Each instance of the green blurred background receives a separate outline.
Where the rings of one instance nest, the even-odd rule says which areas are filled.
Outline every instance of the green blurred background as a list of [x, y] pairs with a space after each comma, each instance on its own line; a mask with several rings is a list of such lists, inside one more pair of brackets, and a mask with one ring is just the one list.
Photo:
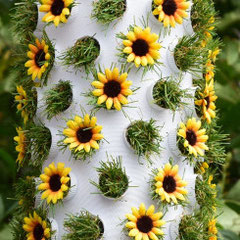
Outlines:
[[[221, 211], [223, 213], [219, 218], [219, 225], [222, 239], [233, 240], [240, 240], [240, 140], [240, 0], [215, 0], [216, 9], [220, 12], [221, 21], [218, 27], [218, 33], [224, 44], [223, 50], [217, 63], [218, 69], [216, 76], [216, 80], [217, 84], [216, 89], [219, 99], [217, 105], [220, 112], [220, 123], [223, 127], [224, 132], [230, 134], [231, 141], [227, 148], [228, 155], [227, 159], [227, 163], [220, 174], [218, 185], [218, 198], [221, 200], [223, 207]], [[13, 194], [12, 185], [16, 178], [16, 167], [15, 163], [16, 155], [14, 148], [13, 138], [16, 134], [15, 129], [19, 121], [11, 92], [14, 91], [14, 86], [15, 76], [10, 70], [10, 65], [14, 64], [14, 58], [10, 55], [16, 46], [11, 35], [9, 14], [9, 9], [14, 5], [14, 1], [8, 0], [0, 0], [0, 240], [12, 240], [8, 225], [11, 220], [11, 215], [17, 203], [13, 199]]]

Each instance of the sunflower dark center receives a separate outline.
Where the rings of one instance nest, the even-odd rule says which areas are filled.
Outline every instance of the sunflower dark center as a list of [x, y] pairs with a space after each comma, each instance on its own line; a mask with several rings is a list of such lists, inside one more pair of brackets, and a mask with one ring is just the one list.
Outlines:
[[210, 99], [208, 95], [206, 98], [203, 99], [207, 101], [206, 109], [207, 108], [208, 109], [210, 105]]
[[169, 193], [173, 193], [176, 189], [176, 183], [175, 179], [171, 176], [166, 176], [164, 179], [163, 183], [163, 187], [166, 192]]
[[79, 141], [79, 142], [84, 143], [85, 143], [89, 142], [92, 138], [93, 134], [91, 129], [87, 128], [82, 128], [78, 130], [77, 133], [77, 137]]
[[190, 145], [194, 146], [195, 145], [197, 141], [197, 137], [194, 131], [190, 130], [187, 130], [186, 134], [186, 138]]
[[54, 1], [51, 7], [51, 11], [53, 15], [58, 16], [61, 14], [64, 7], [64, 3], [63, 0], [54, 0]]
[[164, 0], [164, 3], [162, 5], [164, 13], [169, 16], [174, 15], [177, 10], [177, 5], [175, 1], [176, 0]]
[[120, 83], [114, 80], [107, 82], [104, 86], [104, 92], [108, 97], [112, 97], [113, 98], [118, 96], [121, 91], [121, 87]]
[[61, 178], [59, 174], [54, 174], [56, 175], [52, 175], [50, 178], [50, 182], [49, 180], [50, 189], [54, 192], [58, 192], [56, 191], [60, 190], [61, 186]]
[[148, 216], [143, 216], [137, 220], [137, 227], [139, 231], [143, 233], [147, 233], [152, 230], [153, 226], [153, 222], [151, 218]]
[[138, 39], [133, 43], [132, 48], [132, 50], [135, 55], [138, 56], [143, 57], [141, 56], [146, 56], [146, 55], [149, 51], [149, 46], [147, 42], [143, 39]]
[[35, 61], [36, 65], [40, 68], [44, 65], [45, 59], [45, 52], [43, 50], [39, 50], [35, 56]]
[[37, 224], [34, 229], [33, 231], [33, 235], [35, 240], [42, 240], [42, 239], [44, 236], [44, 230], [41, 224]]

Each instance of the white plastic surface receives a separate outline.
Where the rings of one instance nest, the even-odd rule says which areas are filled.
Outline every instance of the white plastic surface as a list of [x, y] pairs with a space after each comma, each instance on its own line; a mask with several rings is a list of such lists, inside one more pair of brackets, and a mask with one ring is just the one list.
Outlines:
[[[86, 161], [77, 161], [70, 158], [70, 152], [68, 148], [64, 154], [58, 149], [57, 154], [53, 157], [48, 158], [44, 165], [45, 166], [49, 165], [52, 161], [59, 162], [65, 162], [66, 167], [71, 167], [77, 179], [78, 185], [77, 193], [71, 200], [64, 202], [64, 206], [57, 206], [54, 218], [57, 222], [59, 227], [59, 239], [64, 233], [63, 222], [66, 214], [78, 212], [85, 209], [100, 217], [104, 223], [105, 228], [104, 239], [108, 240], [123, 239], [129, 239], [122, 232], [123, 226], [119, 225], [125, 218], [125, 213], [130, 213], [132, 206], [139, 207], [141, 202], [145, 203], [146, 207], [156, 203], [152, 201], [149, 193], [150, 187], [148, 183], [150, 178], [149, 174], [152, 168], [157, 168], [166, 164], [171, 156], [180, 164], [180, 174], [184, 172], [185, 179], [193, 177], [193, 168], [181, 161], [172, 154], [168, 146], [167, 136], [169, 131], [176, 129], [179, 122], [185, 118], [184, 111], [180, 112], [176, 112], [174, 122], [171, 111], [158, 111], [150, 107], [147, 101], [146, 92], [151, 84], [159, 79], [161, 74], [164, 77], [174, 74], [169, 67], [167, 62], [166, 55], [170, 45], [177, 39], [183, 36], [184, 32], [183, 26], [178, 25], [172, 31], [170, 35], [165, 37], [161, 35], [161, 40], [163, 48], [160, 50], [161, 56], [161, 72], [158, 74], [154, 72], [148, 72], [142, 80], [142, 70], [136, 72], [135, 66], [130, 73], [128, 79], [133, 81], [134, 87], [141, 87], [130, 99], [138, 102], [132, 104], [136, 108], [125, 108], [126, 113], [132, 121], [141, 119], [146, 120], [152, 118], [156, 119], [159, 126], [163, 126], [161, 133], [163, 140], [162, 145], [163, 149], [160, 156], [152, 158], [153, 164], [150, 168], [144, 158], [139, 161], [145, 164], [139, 165], [138, 156], [124, 144], [123, 132], [130, 122], [121, 112], [101, 110], [96, 113], [98, 119], [97, 124], [103, 126], [103, 133], [109, 144], [105, 141], [100, 147], [100, 149], [93, 158]], [[120, 32], [127, 33], [128, 26], [134, 23], [134, 18], [140, 27], [142, 16], [146, 17], [146, 9], [149, 9], [151, 0], [127, 0], [127, 9], [123, 18], [106, 30], [106, 26], [98, 24], [96, 21], [90, 19], [92, 8], [92, 1], [87, 1], [79, 1], [78, 10], [78, 14], [73, 21], [56, 28], [52, 25], [46, 28], [47, 33], [52, 41], [56, 43], [55, 47], [58, 54], [74, 44], [77, 39], [86, 36], [94, 36], [99, 41], [101, 48], [100, 57], [97, 61], [96, 66], [99, 62], [102, 68], [110, 67], [112, 63], [119, 63], [117, 67], [121, 67], [117, 55], [117, 48], [121, 41], [116, 38], [116, 34]], [[114, 201], [107, 199], [100, 195], [91, 193], [96, 192], [96, 188], [89, 182], [90, 179], [97, 182], [98, 176], [95, 168], [99, 166], [99, 160], [106, 160], [106, 152], [110, 155], [116, 156], [121, 155], [123, 158], [123, 164], [133, 186], [139, 186], [128, 189], [124, 198], [118, 201]], [[37, 90], [41, 93], [50, 88], [60, 80], [70, 80], [73, 86], [74, 103], [73, 101], [74, 108], [71, 107], [72, 112], [67, 111], [62, 115], [66, 119], [70, 118], [77, 114], [81, 115], [81, 105], [89, 114], [91, 107], [87, 105], [87, 99], [80, 95], [91, 88], [91, 81], [86, 79], [86, 75], [84, 71], [76, 73], [74, 69], [61, 66], [58, 62], [52, 70], [48, 82], [48, 86]], [[66, 125], [64, 118], [60, 116], [49, 121], [45, 117], [40, 117], [47, 127], [52, 127], [61, 131]], [[168, 221], [176, 219], [180, 213], [172, 208], [164, 215], [164, 220]], [[192, 87], [192, 76], [189, 74], [185, 74], [181, 86], [183, 88]], [[164, 240], [170, 240], [169, 229], [170, 221], [164, 227], [165, 236]], [[160, 25], [149, 22], [149, 26], [152, 28], [152, 32], [159, 33]], [[194, 189], [190, 188], [188, 192], [193, 194]], [[89, 79], [94, 80], [90, 74]], [[40, 13], [40, 18], [43, 14], [44, 13]], [[40, 109], [44, 110], [44, 106]]]

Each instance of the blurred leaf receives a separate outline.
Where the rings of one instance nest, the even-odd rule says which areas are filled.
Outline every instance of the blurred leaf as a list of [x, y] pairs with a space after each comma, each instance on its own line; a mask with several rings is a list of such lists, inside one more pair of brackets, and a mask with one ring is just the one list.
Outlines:
[[227, 45], [226, 48], [226, 59], [229, 65], [232, 65], [238, 61], [239, 53], [239, 42], [237, 41], [232, 41], [232, 43]]
[[16, 172], [15, 165], [15, 161], [11, 155], [4, 150], [2, 149], [0, 149], [0, 158], [2, 162], [0, 163], [4, 164], [9, 171], [10, 173], [11, 171], [12, 176], [15, 176], [15, 170]]
[[1, 194], [0, 197], [0, 224], [3, 219], [4, 217], [4, 205], [3, 200]]
[[218, 223], [226, 229], [230, 229], [237, 234], [239, 234], [240, 232], [240, 215], [238, 214], [226, 205], [224, 204], [222, 209], [220, 210], [223, 211], [219, 213], [220, 216], [218, 218]]
[[229, 192], [226, 197], [228, 199], [237, 200], [235, 201], [240, 201], [240, 179], [232, 188]]
[[240, 214], [240, 202], [233, 200], [227, 200], [229, 199], [225, 200], [225, 204], [233, 210], [239, 214]]
[[219, 83], [215, 83], [216, 91], [216, 92], [219, 97], [220, 98], [224, 99], [224, 100], [234, 104], [238, 103], [239, 100], [240, 102], [240, 95], [238, 95], [238, 93], [229, 85], [222, 85]]
[[221, 230], [219, 236], [220, 234], [219, 240], [238, 240], [240, 239], [238, 235], [235, 233], [231, 231], [227, 230]]
[[1, 231], [0, 232], [0, 239], [3, 240], [11, 240], [12, 238], [11, 230], [9, 225], [5, 225]]

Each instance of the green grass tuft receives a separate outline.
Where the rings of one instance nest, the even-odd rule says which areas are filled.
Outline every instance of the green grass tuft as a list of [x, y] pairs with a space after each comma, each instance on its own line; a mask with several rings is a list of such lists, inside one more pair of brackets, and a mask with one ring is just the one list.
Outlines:
[[98, 0], [93, 2], [93, 11], [91, 16], [92, 18], [98, 20], [96, 21], [102, 24], [109, 24], [115, 20], [121, 17], [124, 13], [126, 9], [126, 0]]
[[76, 70], [79, 70], [79, 68], [83, 67], [88, 75], [94, 66], [94, 62], [100, 54], [100, 46], [98, 42], [94, 37], [95, 36], [91, 37], [87, 36], [76, 41], [75, 45], [64, 52], [62, 54], [59, 59], [62, 60], [64, 65], [69, 66], [73, 65]]
[[205, 156], [205, 161], [209, 164], [213, 163], [213, 164], [221, 166], [225, 164], [227, 156], [226, 149], [226, 147], [229, 143], [229, 134], [226, 134], [222, 133], [222, 128], [218, 124], [218, 120], [214, 118], [211, 124], [212, 125], [205, 123], [204, 126], [207, 130], [207, 134], [209, 138], [207, 142], [207, 146], [209, 147], [209, 151], [206, 151]]
[[63, 240], [96, 240], [100, 239], [104, 232], [104, 227], [102, 222], [98, 217], [91, 214], [87, 211], [81, 211], [79, 214], [75, 215], [69, 215], [67, 216], [69, 217], [64, 220], [64, 227], [67, 233], [63, 236]]
[[10, 13], [11, 21], [11, 31], [13, 32], [15, 40], [19, 42], [23, 42], [27, 39], [29, 39], [30, 35], [33, 34], [33, 33], [37, 26], [38, 20], [38, 9], [35, 0], [21, 0], [16, 3], [15, 2], [15, 7], [11, 9], [11, 15]]
[[202, 48], [201, 45], [201, 41], [196, 34], [192, 36], [185, 36], [181, 38], [175, 48], [174, 53], [175, 62], [177, 66], [180, 70], [184, 72], [188, 72], [192, 73], [196, 75], [202, 73], [204, 67], [207, 60], [208, 55], [208, 51], [206, 48]]
[[209, 31], [212, 34], [214, 34], [214, 31], [213, 31], [217, 23], [216, 22], [212, 22], [211, 19], [212, 17], [216, 17], [216, 13], [217, 14], [214, 6], [214, 2], [211, 0], [193, 0], [193, 3], [191, 11], [191, 16], [192, 24], [194, 31], [198, 33], [199, 34], [203, 35], [205, 31]]
[[14, 185], [15, 198], [18, 202], [18, 206], [16, 209], [16, 210], [19, 214], [23, 213], [25, 214], [29, 213], [34, 209], [35, 203], [36, 187], [36, 183], [33, 177], [28, 176], [24, 178], [19, 178], [17, 182]]
[[183, 216], [179, 225], [179, 234], [178, 239], [181, 240], [209, 240], [208, 228], [207, 221], [202, 221], [201, 216], [200, 218], [199, 212], [196, 212], [191, 215], [185, 215]]
[[52, 138], [51, 133], [49, 129], [42, 125], [38, 126], [33, 124], [30, 128], [24, 131], [27, 141], [26, 146], [26, 153], [30, 155], [31, 155], [31, 159], [29, 161], [29, 165], [39, 168], [41, 168], [43, 163], [46, 159], [49, 154], [50, 149], [52, 141]]
[[47, 117], [47, 119], [51, 119], [58, 114], [68, 109], [72, 102], [72, 96], [73, 98], [72, 91], [72, 87], [70, 83], [70, 81], [64, 81], [60, 80], [58, 84], [57, 84], [51, 89], [45, 92], [45, 98], [46, 106], [45, 113]]
[[122, 164], [122, 157], [120, 156], [115, 159], [111, 156], [112, 161], [110, 163], [109, 159], [107, 162], [100, 161], [100, 167], [96, 169], [99, 175], [99, 182], [97, 183], [91, 181], [92, 184], [97, 187], [104, 196], [112, 198], [118, 198], [122, 196], [126, 191], [128, 188], [129, 184], [129, 180], [127, 175], [126, 174], [125, 169], [123, 169]]
[[180, 83], [175, 81], [172, 77], [167, 77], [169, 78], [161, 79], [154, 85], [153, 90], [153, 95], [154, 103], [163, 108], [168, 109], [169, 109], [175, 112], [177, 109], [182, 108], [187, 104], [182, 101], [183, 99], [181, 98], [192, 98], [191, 94], [188, 94], [188, 90], [186, 89], [182, 90], [179, 86]]
[[199, 176], [198, 178], [197, 176], [195, 189], [196, 199], [200, 207], [200, 215], [201, 213], [203, 218], [207, 216], [209, 218], [214, 215], [215, 211], [215, 208], [220, 204], [217, 202], [216, 195], [217, 193], [215, 188], [211, 188], [211, 186], [208, 182], [208, 176], [204, 176], [203, 180], [202, 178], [201, 180]]
[[154, 119], [150, 119], [149, 121], [138, 120], [131, 123], [126, 132], [126, 138], [130, 145], [131, 145], [135, 152], [139, 157], [144, 156], [151, 164], [150, 155], [154, 153], [156, 154], [160, 154], [161, 148], [160, 144], [162, 140], [162, 137], [161, 137], [159, 132], [161, 128], [160, 127], [156, 125], [156, 121]]

